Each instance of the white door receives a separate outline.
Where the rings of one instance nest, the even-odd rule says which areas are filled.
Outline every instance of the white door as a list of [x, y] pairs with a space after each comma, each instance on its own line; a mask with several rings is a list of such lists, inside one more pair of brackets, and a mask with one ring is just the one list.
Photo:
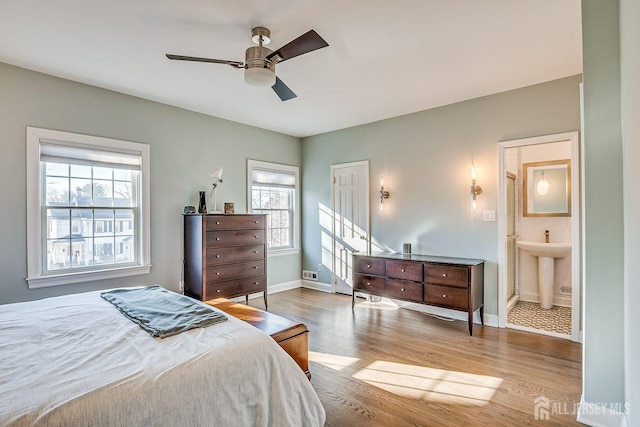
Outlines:
[[369, 196], [369, 161], [364, 161], [350, 163], [331, 165], [332, 193], [332, 252], [333, 290], [338, 293], [352, 294], [352, 252], [370, 252], [370, 246], [369, 225], [370, 221]]

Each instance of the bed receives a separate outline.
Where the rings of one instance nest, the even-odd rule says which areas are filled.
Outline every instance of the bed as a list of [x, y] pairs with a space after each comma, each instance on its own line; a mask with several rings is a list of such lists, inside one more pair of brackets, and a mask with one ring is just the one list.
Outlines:
[[0, 426], [40, 425], [45, 426], [113, 426], [323, 426], [325, 419], [325, 412], [307, 377], [271, 337], [248, 324], [231, 316], [226, 321], [204, 328], [197, 328], [161, 339], [153, 337], [100, 296], [102, 290], [15, 304], [0, 305]]

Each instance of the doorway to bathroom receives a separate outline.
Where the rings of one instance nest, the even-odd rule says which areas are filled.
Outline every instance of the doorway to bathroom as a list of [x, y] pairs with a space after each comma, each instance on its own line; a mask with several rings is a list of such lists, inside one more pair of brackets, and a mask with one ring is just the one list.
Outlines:
[[558, 134], [498, 142], [500, 178], [498, 221], [499, 261], [498, 312], [500, 326], [568, 339], [581, 342], [580, 299], [581, 290], [580, 267], [580, 165], [578, 131]]

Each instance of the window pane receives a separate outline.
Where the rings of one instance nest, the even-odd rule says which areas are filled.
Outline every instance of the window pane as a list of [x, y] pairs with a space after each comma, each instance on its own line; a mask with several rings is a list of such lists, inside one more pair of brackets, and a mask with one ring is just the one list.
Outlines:
[[91, 166], [72, 164], [71, 165], [71, 177], [78, 178], [91, 178]]
[[96, 179], [101, 179], [112, 180], [113, 178], [113, 169], [109, 168], [99, 167], [93, 167], [93, 178]]
[[71, 178], [71, 203], [78, 206], [92, 206], [92, 183], [90, 179], [81, 179]]
[[124, 169], [113, 169], [113, 176], [114, 180], [123, 181], [127, 181], [131, 182], [133, 179], [132, 175], [132, 171]]
[[86, 267], [88, 264], [88, 243], [92, 243], [93, 239], [89, 239], [79, 238], [74, 237], [72, 241], [71, 262], [72, 267]]
[[122, 237], [116, 237], [116, 246], [117, 250], [115, 263], [128, 263], [134, 261], [134, 248], [133, 244], [134, 242], [132, 236], [126, 236]]
[[93, 211], [89, 209], [73, 209], [71, 213], [72, 221], [72, 234], [77, 234], [84, 237], [93, 237]]
[[114, 206], [119, 207], [126, 207], [133, 206], [132, 193], [132, 182], [117, 181], [113, 183], [114, 187], [113, 191], [114, 201]]
[[68, 178], [46, 176], [45, 180], [46, 190], [46, 205], [62, 205], [69, 206], [69, 182]]
[[99, 207], [113, 206], [113, 185], [112, 181], [94, 180], [93, 187], [93, 206], [101, 206]]
[[51, 176], [68, 177], [69, 175], [69, 166], [68, 164], [48, 162], [45, 165], [45, 172], [47, 176]]
[[114, 263], [114, 239], [111, 237], [95, 237], [94, 254], [94, 265], [110, 264]]
[[67, 238], [70, 234], [70, 209], [47, 209], [47, 238], [50, 239]]

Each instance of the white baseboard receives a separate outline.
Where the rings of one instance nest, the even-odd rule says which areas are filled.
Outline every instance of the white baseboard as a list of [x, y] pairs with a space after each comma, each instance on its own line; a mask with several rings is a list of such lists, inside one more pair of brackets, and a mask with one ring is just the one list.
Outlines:
[[301, 280], [301, 287], [320, 291], [329, 293], [333, 293], [333, 288], [331, 284], [324, 283], [315, 281], [303, 280]]
[[[555, 294], [553, 300], [553, 305], [567, 307], [571, 307], [572, 300], [570, 296]], [[521, 301], [539, 303], [540, 301], [540, 297], [538, 292], [520, 292], [519, 296], [519, 300]]]
[[[439, 307], [420, 304], [397, 300], [393, 300], [399, 307], [410, 309], [424, 313], [457, 320], [468, 321], [468, 313], [463, 311], [453, 310]], [[498, 323], [497, 316], [484, 314], [484, 325], [487, 326], [497, 327]], [[474, 324], [481, 324], [480, 319], [479, 311], [476, 311], [473, 316]]]
[[577, 417], [577, 421], [593, 427], [626, 427], [627, 425], [626, 416], [624, 411], [627, 411], [631, 408], [621, 408], [623, 412], [614, 409], [609, 406], [598, 403], [586, 402], [582, 394]]

